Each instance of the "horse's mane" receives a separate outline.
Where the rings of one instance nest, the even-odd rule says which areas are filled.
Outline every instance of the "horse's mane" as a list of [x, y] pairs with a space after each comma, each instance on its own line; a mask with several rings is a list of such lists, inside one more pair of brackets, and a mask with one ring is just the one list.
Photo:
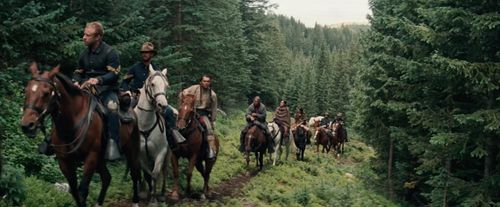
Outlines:
[[73, 83], [68, 77], [61, 73], [57, 73], [55, 76], [59, 81], [60, 82], [61, 82], [63, 86], [70, 95], [76, 95], [81, 94], [82, 90], [73, 84]]

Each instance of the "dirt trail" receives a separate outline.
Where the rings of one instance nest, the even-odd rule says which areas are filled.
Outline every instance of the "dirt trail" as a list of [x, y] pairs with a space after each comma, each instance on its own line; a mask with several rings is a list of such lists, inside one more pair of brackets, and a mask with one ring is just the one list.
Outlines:
[[[238, 197], [242, 195], [244, 186], [250, 181], [252, 177], [256, 176], [258, 173], [257, 171], [248, 172], [242, 173], [232, 177], [228, 180], [226, 180], [218, 184], [217, 186], [211, 187], [211, 191], [212, 195], [205, 200], [200, 200], [200, 192], [196, 192], [190, 197], [185, 197], [185, 195], [181, 195], [181, 199], [176, 202], [171, 200], [167, 198], [166, 203], [170, 205], [177, 204], [191, 204], [197, 206], [205, 204], [208, 202], [218, 201], [222, 201], [224, 197], [229, 197], [233, 198]], [[130, 200], [120, 200], [118, 201], [110, 202], [107, 206], [120, 207], [130, 207]], [[140, 206], [147, 206], [147, 202], [143, 199], [141, 199]]]

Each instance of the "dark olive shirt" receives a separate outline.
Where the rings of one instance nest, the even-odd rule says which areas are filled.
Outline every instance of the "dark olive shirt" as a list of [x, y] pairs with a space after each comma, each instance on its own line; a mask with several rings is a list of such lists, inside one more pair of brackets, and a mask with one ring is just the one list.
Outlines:
[[264, 104], [260, 103], [260, 106], [257, 108], [255, 107], [253, 103], [252, 104], [251, 103], [247, 109], [246, 116], [253, 114], [251, 113], [256, 113], [257, 115], [256, 114], [257, 121], [262, 122], [260, 123], [265, 123], [266, 121], [266, 108]]
[[117, 52], [110, 46], [104, 42], [101, 42], [100, 46], [93, 52], [89, 46], [80, 54], [78, 65], [79, 69], [75, 70], [73, 77], [74, 81], [82, 82], [90, 78], [97, 78], [99, 81], [99, 85], [108, 86], [117, 86], [118, 80], [118, 74], [120, 70], [120, 65], [119, 56]]

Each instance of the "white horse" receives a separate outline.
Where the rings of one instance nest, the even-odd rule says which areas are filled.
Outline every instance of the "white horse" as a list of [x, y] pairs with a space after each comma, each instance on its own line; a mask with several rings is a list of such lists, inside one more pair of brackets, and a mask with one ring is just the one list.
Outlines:
[[274, 122], [269, 122], [267, 125], [269, 132], [270, 132], [274, 142], [274, 153], [270, 154], [270, 158], [273, 162], [273, 166], [275, 166], [277, 161], [280, 160], [283, 149], [281, 148], [285, 147], [286, 151], [285, 158], [287, 161], [290, 149], [290, 137], [286, 138], [284, 136], [282, 141], [281, 142], [281, 137], [282, 135], [279, 129], [279, 126]]
[[[141, 136], [140, 153], [140, 163], [144, 173], [145, 178], [148, 183], [151, 197], [151, 203], [156, 203], [156, 186], [160, 179], [164, 181], [166, 177], [166, 167], [171, 154], [166, 137], [166, 125], [162, 113], [168, 105], [165, 92], [168, 87], [168, 82], [165, 75], [166, 69], [162, 72], [153, 70], [151, 67], [149, 70], [149, 75], [140, 91], [140, 94], [137, 105], [134, 110], [138, 117], [138, 124]], [[165, 181], [162, 188], [164, 192]]]
[[313, 135], [313, 140], [316, 140], [317, 131], [317, 127], [319, 127], [320, 123], [323, 118], [326, 118], [323, 116], [317, 116], [315, 117], [311, 117], [308, 122], [307, 124], [311, 132], [314, 136]]

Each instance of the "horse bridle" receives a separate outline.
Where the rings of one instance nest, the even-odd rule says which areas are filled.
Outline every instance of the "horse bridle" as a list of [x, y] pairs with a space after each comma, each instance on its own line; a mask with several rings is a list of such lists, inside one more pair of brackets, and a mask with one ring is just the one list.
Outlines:
[[153, 101], [154, 105], [156, 105], [156, 97], [162, 95], [166, 97], [166, 95], [165, 90], [159, 92], [154, 94], [151, 93], [152, 85], [150, 85], [154, 77], [159, 76], [166, 82], [168, 82], [166, 79], [166, 78], [162, 73], [157, 71], [153, 75], [148, 78], [147, 84], [145, 89], [147, 97]]
[[[58, 104], [60, 96], [59, 92], [57, 90], [56, 84], [52, 79], [40, 77], [39, 76], [37, 77], [32, 77], [31, 81], [42, 82], [48, 83], [52, 88], [53, 89], [51, 93], [50, 101], [46, 105], [44, 108], [38, 107], [33, 103], [26, 104], [23, 106], [23, 110], [30, 109], [37, 112], [39, 116], [36, 121], [37, 123], [37, 127], [40, 127], [45, 128], [43, 121], [49, 112], [53, 112], [52, 111]], [[53, 97], [55, 96], [56, 98]]]
[[[196, 111], [195, 111], [196, 109], [193, 104], [193, 107], [191, 108], [191, 112], [189, 112], [194, 114], [190, 116], [178, 117], [181, 119], [185, 121], [186, 123], [185, 127], [181, 129], [178, 130], [182, 131], [186, 130], [185, 129], [189, 127], [193, 119], [193, 118], [190, 117], [195, 116], [196, 116]], [[182, 102], [181, 105], [182, 107]]]

